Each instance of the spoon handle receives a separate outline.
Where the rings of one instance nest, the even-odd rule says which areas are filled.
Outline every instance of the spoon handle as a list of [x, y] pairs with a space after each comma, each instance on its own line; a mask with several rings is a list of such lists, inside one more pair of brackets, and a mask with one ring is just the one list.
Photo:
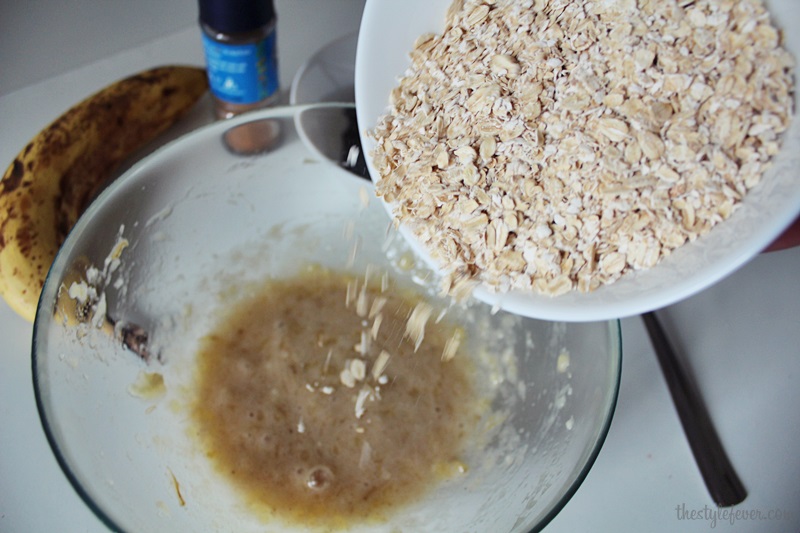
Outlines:
[[731, 464], [713, 425], [698, 388], [691, 376], [674, 351], [661, 325], [653, 311], [641, 315], [649, 335], [689, 444], [708, 490], [715, 503], [720, 507], [729, 507], [742, 502], [747, 497], [747, 492]]

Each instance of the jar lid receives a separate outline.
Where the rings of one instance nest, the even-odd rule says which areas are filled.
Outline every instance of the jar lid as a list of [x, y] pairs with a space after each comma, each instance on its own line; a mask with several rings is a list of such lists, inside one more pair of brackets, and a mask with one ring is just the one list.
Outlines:
[[222, 33], [235, 33], [255, 30], [267, 24], [275, 18], [275, 12], [273, 0], [199, 0], [200, 22]]

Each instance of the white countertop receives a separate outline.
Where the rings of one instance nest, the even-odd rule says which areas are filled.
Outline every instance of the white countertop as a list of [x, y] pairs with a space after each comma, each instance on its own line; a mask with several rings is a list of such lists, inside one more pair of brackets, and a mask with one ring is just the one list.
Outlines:
[[[545, 532], [650, 532], [699, 531], [800, 532], [800, 382], [800, 247], [761, 255], [713, 288], [660, 312], [660, 317], [694, 370], [723, 443], [750, 494], [745, 502], [713, 521], [714, 506], [695, 465], [643, 326], [637, 318], [623, 320], [623, 370], [619, 402], [608, 438], [588, 478]], [[33, 135], [70, 106], [110, 82], [151, 66], [169, 63], [203, 64], [195, 0], [84, 1], [31, 0], [4, 4], [0, 27], [0, 161], [8, 164]], [[31, 382], [30, 349], [32, 326], [0, 303], [0, 532], [103, 531], [103, 527], [69, 485], [55, 461], [40, 426]], [[280, 70], [284, 91], [300, 64], [326, 43], [357, 29], [364, 0], [277, 0]], [[208, 119], [206, 115], [197, 115], [184, 128]]]

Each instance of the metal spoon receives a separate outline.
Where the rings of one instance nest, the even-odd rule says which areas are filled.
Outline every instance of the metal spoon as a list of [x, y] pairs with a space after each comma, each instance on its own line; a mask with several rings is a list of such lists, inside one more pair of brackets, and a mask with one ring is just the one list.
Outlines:
[[742, 502], [747, 497], [747, 492], [730, 462], [711, 420], [698, 388], [690, 373], [673, 349], [658, 319], [653, 311], [641, 315], [657, 357], [689, 444], [707, 488], [714, 502], [720, 507], [729, 507]]

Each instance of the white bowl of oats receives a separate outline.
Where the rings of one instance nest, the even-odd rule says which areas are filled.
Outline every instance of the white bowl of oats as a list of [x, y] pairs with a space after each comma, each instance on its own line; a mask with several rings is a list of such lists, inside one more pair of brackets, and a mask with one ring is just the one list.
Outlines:
[[800, 34], [780, 31], [800, 19], [800, 4], [791, 0], [724, 2], [700, 0], [681, 7], [669, 2], [654, 2], [643, 12], [631, 0], [588, 1], [430, 0], [395, 3], [385, 0], [369, 0], [364, 10], [356, 59], [356, 109], [370, 171], [378, 195], [417, 251], [441, 272], [451, 293], [474, 287], [475, 297], [510, 312], [550, 320], [587, 321], [634, 315], [679, 301], [717, 282], [760, 252], [800, 214], [800, 121], [792, 118], [799, 97], [794, 88], [794, 58], [800, 57]]
[[[370, 183], [331, 164], [304, 143], [296, 127], [304, 107], [263, 110], [204, 127], [152, 154], [110, 185], [86, 211], [66, 240], [45, 283], [35, 325], [33, 344], [34, 389], [43, 427], [58, 462], [81, 498], [112, 531], [373, 532], [528, 531], [547, 522], [564, 506], [586, 476], [607, 434], [617, 397], [621, 366], [620, 322], [556, 323], [510, 315], [474, 301], [458, 306], [438, 296], [435, 276], [389, 228], [390, 220], [380, 203], [370, 200]], [[241, 129], [263, 133], [259, 152], [241, 154]]]

